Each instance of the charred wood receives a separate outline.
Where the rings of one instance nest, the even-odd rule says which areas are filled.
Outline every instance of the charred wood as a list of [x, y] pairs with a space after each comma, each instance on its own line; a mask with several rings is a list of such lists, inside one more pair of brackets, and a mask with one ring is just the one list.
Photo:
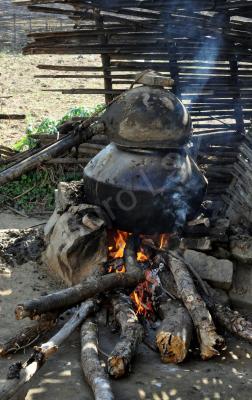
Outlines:
[[4, 344], [0, 345], [0, 356], [5, 356], [11, 353], [15, 353], [28, 347], [37, 342], [41, 337], [43, 335], [51, 330], [56, 324], [57, 314], [48, 314], [50, 315], [45, 314], [37, 323], [31, 326], [24, 328], [14, 336], [6, 341]]
[[239, 337], [252, 343], [252, 322], [241, 315], [238, 311], [234, 311], [227, 306], [219, 304], [215, 304], [213, 309], [213, 313], [218, 323], [232, 333]]
[[49, 311], [56, 310], [65, 309], [77, 304], [87, 299], [110, 290], [122, 288], [132, 288], [136, 287], [138, 283], [144, 280], [144, 274], [140, 269], [133, 272], [122, 274], [113, 273], [99, 277], [91, 277], [79, 284], [69, 288], [33, 300], [29, 300], [17, 306], [15, 311], [17, 319], [22, 319], [27, 317], [31, 317], [45, 313]]
[[138, 320], [137, 316], [134, 311], [132, 307], [130, 299], [126, 296], [121, 294], [113, 298], [112, 302], [114, 313], [115, 319], [119, 325], [121, 330], [120, 340], [119, 341], [110, 355], [108, 359], [108, 371], [110, 375], [115, 378], [120, 378], [130, 372], [131, 366], [131, 361], [135, 355], [138, 345], [142, 341], [143, 335], [143, 329]]
[[161, 304], [159, 308], [159, 313], [163, 320], [158, 330], [156, 337], [156, 343], [161, 356], [161, 360], [165, 363], [181, 363], [186, 358], [189, 348], [192, 336], [193, 328], [191, 317], [187, 310], [179, 300], [168, 299], [165, 303]]
[[219, 354], [219, 352], [224, 346], [224, 339], [216, 333], [216, 329], [214, 323], [205, 303], [197, 291], [192, 278], [184, 262], [178, 257], [176, 257], [176, 253], [170, 253], [168, 255], [169, 266], [173, 275], [185, 306], [190, 314], [197, 332], [198, 339], [200, 344], [201, 354], [202, 359], [208, 359]]

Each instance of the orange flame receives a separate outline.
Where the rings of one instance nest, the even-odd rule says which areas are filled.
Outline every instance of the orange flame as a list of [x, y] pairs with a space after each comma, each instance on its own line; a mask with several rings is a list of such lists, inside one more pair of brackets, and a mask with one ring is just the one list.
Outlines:
[[159, 248], [162, 249], [167, 247], [169, 242], [169, 239], [170, 235], [166, 234], [161, 234], [160, 237], [160, 241]]
[[113, 237], [114, 243], [108, 248], [109, 250], [109, 258], [115, 259], [120, 258], [122, 258], [124, 254], [124, 250], [126, 245], [126, 241], [129, 235], [129, 233], [117, 230], [115, 236]]
[[[147, 318], [151, 318], [154, 312], [152, 301], [152, 297], [151, 286], [156, 283], [152, 281], [151, 274], [146, 273], [146, 280], [138, 285], [136, 289], [132, 292], [130, 296], [133, 302], [135, 307], [135, 311], [137, 315], [142, 315]], [[111, 232], [111, 243], [109, 243], [108, 251], [109, 259], [114, 260], [119, 258], [123, 258], [126, 245], [126, 241], [131, 233], [121, 231], [117, 230], [116, 232]], [[168, 243], [169, 239], [169, 235], [163, 234], [162, 235], [153, 237], [152, 239], [159, 248], [161, 249], [166, 247]], [[126, 271], [125, 265], [116, 266], [110, 266], [108, 272], [125, 273]], [[145, 254], [143, 249], [140, 249], [137, 253], [137, 260], [140, 262], [144, 262], [150, 258]]]
[[141, 251], [140, 250], [137, 254], [137, 261], [144, 262], [148, 260], [148, 257]]

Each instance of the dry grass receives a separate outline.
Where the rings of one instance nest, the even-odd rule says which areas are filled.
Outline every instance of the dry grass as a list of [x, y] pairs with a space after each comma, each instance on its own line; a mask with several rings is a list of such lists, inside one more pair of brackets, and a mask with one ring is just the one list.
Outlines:
[[[24, 133], [28, 122], [38, 123], [46, 117], [57, 119], [61, 117], [70, 109], [76, 106], [82, 106], [91, 107], [104, 102], [104, 97], [96, 95], [63, 95], [59, 92], [45, 92], [46, 89], [89, 87], [96, 88], [102, 87], [102, 80], [94, 79], [90, 80], [84, 79], [44, 79], [34, 78], [34, 75], [43, 74], [49, 74], [50, 71], [39, 70], [35, 67], [39, 64], [82, 65], [100, 65], [100, 60], [99, 56], [69, 56], [39, 55], [29, 56], [15, 55], [0, 53], [0, 112], [8, 114], [15, 113], [27, 115], [26, 121], [0, 120], [0, 144], [10, 146], [20, 139]], [[5, 96], [13, 96], [8, 99], [1, 98]]]

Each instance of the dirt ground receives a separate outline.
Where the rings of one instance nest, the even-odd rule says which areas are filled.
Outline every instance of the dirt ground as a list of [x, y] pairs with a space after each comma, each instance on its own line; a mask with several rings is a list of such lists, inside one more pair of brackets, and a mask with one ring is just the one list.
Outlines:
[[[212, 400], [251, 400], [252, 380], [251, 360], [252, 356], [252, 345], [229, 336], [227, 336], [227, 350], [219, 357], [206, 362], [201, 361], [197, 356], [190, 356], [188, 360], [181, 365], [165, 365], [161, 363], [157, 354], [148, 349], [145, 345], [141, 345], [130, 377], [117, 381], [111, 381], [116, 400]], [[71, 398], [75, 400], [93, 400], [92, 394], [83, 379], [80, 362], [79, 332], [76, 332], [62, 347], [57, 355], [48, 361], [27, 389], [26, 400], [41, 400], [56, 399], [67, 400]], [[0, 342], [7, 338], [23, 325], [31, 324], [29, 321], [16, 321], [14, 317], [14, 308], [17, 303], [52, 291], [61, 286], [58, 282], [50, 277], [45, 269], [32, 262], [16, 267], [7, 266], [11, 269], [11, 276], [0, 276]], [[25, 228], [43, 222], [43, 219], [28, 219], [4, 212], [0, 214], [0, 229], [7, 228]], [[100, 333], [100, 346], [103, 353], [109, 353], [118, 338], [104, 327]], [[21, 354], [4, 359], [0, 359], [0, 385], [3, 383], [8, 366], [16, 360], [27, 358], [27, 354]], [[19, 400], [24, 399], [21, 394]]]
[[[1, 52], [0, 55], [0, 113], [11, 114], [26, 114], [26, 121], [0, 120], [0, 144], [9, 146], [16, 142], [24, 134], [26, 126], [30, 123], [36, 124], [47, 117], [57, 119], [61, 117], [70, 109], [77, 106], [93, 107], [96, 105], [104, 102], [104, 97], [96, 95], [64, 95], [59, 92], [49, 92], [44, 90], [53, 89], [66, 89], [86, 87], [99, 88], [102, 84], [102, 80], [94, 79], [90, 80], [82, 79], [46, 79], [34, 78], [34, 75], [49, 74], [57, 74], [57, 71], [52, 71], [40, 70], [35, 67], [39, 64], [66, 65], [100, 65], [100, 60], [99, 56], [89, 55], [91, 56], [68, 56], [42, 55], [24, 56], [17, 54], [9, 54]], [[10, 96], [10, 98], [3, 98]]]

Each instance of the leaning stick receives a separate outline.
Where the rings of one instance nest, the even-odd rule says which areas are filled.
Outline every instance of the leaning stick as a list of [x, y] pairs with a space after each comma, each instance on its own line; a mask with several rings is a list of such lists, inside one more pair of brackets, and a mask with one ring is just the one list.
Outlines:
[[190, 315], [182, 303], [178, 300], [169, 299], [159, 307], [159, 313], [163, 320], [156, 334], [156, 343], [160, 353], [161, 359], [164, 363], [181, 363], [186, 358], [192, 338], [193, 326]]
[[[32, 356], [24, 363], [17, 363], [10, 367], [10, 373], [8, 374], [8, 378], [4, 385], [0, 389], [0, 400], [9, 400], [28, 382], [32, 379], [32, 378], [51, 356], [57, 352], [59, 347], [86, 318], [89, 315], [95, 310], [96, 301], [92, 300], [88, 300], [82, 304], [74, 314], [58, 333], [47, 342], [43, 344], [39, 347], [35, 347]], [[14, 369], [14, 375], [10, 375], [12, 374]]]
[[81, 328], [81, 362], [84, 375], [88, 383], [91, 387], [94, 394], [95, 400], [115, 400], [112, 392], [111, 386], [103, 368], [100, 363], [98, 355], [98, 331], [96, 323], [89, 318], [83, 324]]
[[91, 298], [97, 295], [113, 289], [124, 288], [134, 288], [140, 282], [144, 280], [144, 275], [143, 271], [139, 269], [140, 270], [133, 271], [129, 273], [121, 274], [113, 273], [102, 276], [95, 277], [91, 277], [79, 284], [74, 286], [49, 295], [43, 296], [37, 299], [27, 301], [17, 306], [15, 311], [16, 317], [19, 320], [29, 316], [31, 318], [35, 315], [39, 315], [49, 311], [65, 309], [69, 308], [89, 298]]
[[192, 278], [184, 262], [180, 257], [176, 257], [176, 253], [169, 252], [168, 256], [169, 266], [176, 282], [178, 289], [185, 306], [190, 314], [197, 332], [198, 339], [200, 344], [201, 354], [202, 359], [207, 360], [215, 355], [219, 355], [219, 350], [224, 347], [224, 339], [216, 333], [216, 329], [214, 323], [205, 303], [197, 291]]
[[101, 126], [104, 128], [102, 124], [93, 124], [98, 121], [99, 121], [99, 117], [100, 111], [89, 118], [85, 120], [72, 130], [71, 132], [61, 139], [48, 146], [45, 146], [34, 154], [27, 158], [22, 160], [0, 172], [0, 186], [8, 182], [18, 178], [23, 174], [35, 168], [43, 163], [47, 162], [56, 157], [60, 154], [64, 153], [73, 147], [77, 146], [81, 143], [91, 139], [94, 135], [98, 133]]
[[134, 311], [132, 307], [130, 299], [126, 295], [121, 294], [113, 299], [112, 302], [114, 313], [115, 319], [120, 326], [121, 330], [120, 340], [119, 341], [110, 355], [107, 362], [108, 364], [108, 371], [110, 375], [115, 378], [120, 378], [127, 374], [130, 370], [131, 365], [131, 361], [135, 354], [137, 350], [137, 348], [143, 337], [143, 329], [138, 320], [137, 316]]

